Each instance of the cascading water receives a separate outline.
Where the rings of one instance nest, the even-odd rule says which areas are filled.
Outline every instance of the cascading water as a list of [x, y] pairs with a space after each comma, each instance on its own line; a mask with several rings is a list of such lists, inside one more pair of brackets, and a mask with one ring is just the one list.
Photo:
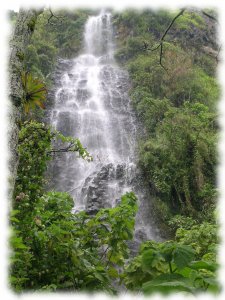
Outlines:
[[75, 202], [74, 211], [85, 209], [91, 214], [97, 212], [100, 208], [114, 206], [123, 193], [127, 191], [134, 191], [139, 199], [139, 211], [137, 215], [136, 228], [140, 239], [153, 237], [150, 222], [150, 209], [148, 201], [144, 198], [143, 189], [140, 185], [139, 173], [136, 167], [136, 157], [135, 152], [137, 135], [135, 121], [127, 93], [129, 88], [127, 73], [119, 68], [114, 61], [114, 53], [113, 34], [110, 13], [101, 12], [99, 16], [91, 16], [87, 21], [84, 34], [84, 48], [83, 53], [73, 60], [61, 61], [66, 71], [59, 71], [60, 76], [56, 81], [57, 89], [55, 95], [55, 103], [51, 113], [51, 122], [53, 126], [64, 134], [79, 138], [81, 142], [93, 157], [94, 161], [89, 163], [79, 158], [74, 158], [74, 154], [69, 153], [54, 159], [52, 169], [53, 175], [52, 186], [57, 190], [70, 192]]

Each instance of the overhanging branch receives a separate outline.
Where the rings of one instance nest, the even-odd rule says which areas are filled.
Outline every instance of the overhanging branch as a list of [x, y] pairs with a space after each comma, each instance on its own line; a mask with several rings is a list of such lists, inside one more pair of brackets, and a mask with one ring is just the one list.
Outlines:
[[213, 16], [202, 10], [202, 14], [213, 20], [218, 23], [218, 20]]
[[159, 63], [162, 68], [167, 71], [167, 70], [163, 64], [162, 62], [163, 54], [163, 46], [164, 40], [170, 29], [178, 17], [179, 18], [184, 13], [185, 9], [181, 9], [181, 10], [172, 20], [169, 25], [166, 29], [162, 35], [162, 36], [159, 41], [159, 43], [155, 46], [151, 48], [148, 48], [148, 44], [146, 42], [142, 42], [144, 43], [144, 49], [147, 50], [154, 51], [160, 48], [160, 52]]
[[61, 153], [74, 152], [78, 150], [78, 148], [76, 149], [74, 148], [75, 144], [74, 143], [70, 143], [67, 147], [58, 149], [52, 149], [47, 152], [49, 154]]
[[64, 16], [56, 15], [53, 13], [51, 8], [49, 7], [50, 16], [49, 17], [47, 23], [53, 25], [55, 24], [49, 21], [53, 18], [57, 18], [55, 19], [62, 21], [59, 19], [64, 19]]

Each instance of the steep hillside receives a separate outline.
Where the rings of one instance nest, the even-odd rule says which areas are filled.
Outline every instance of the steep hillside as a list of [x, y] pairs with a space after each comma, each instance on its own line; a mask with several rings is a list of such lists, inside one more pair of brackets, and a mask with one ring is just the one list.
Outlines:
[[116, 55], [117, 61], [128, 70], [132, 85], [130, 92], [134, 108], [143, 126], [143, 132], [139, 142], [139, 162], [152, 192], [156, 194], [155, 208], [162, 221], [167, 224], [174, 214], [179, 214], [203, 221], [212, 222], [216, 203], [216, 174], [217, 154], [216, 147], [218, 131], [216, 108], [219, 100], [219, 89], [216, 77], [216, 69], [218, 61], [219, 49], [216, 33], [216, 23], [215, 11], [198, 11], [186, 9], [179, 17], [179, 12], [157, 11], [144, 11], [140, 12], [129, 10], [113, 16], [118, 48]]

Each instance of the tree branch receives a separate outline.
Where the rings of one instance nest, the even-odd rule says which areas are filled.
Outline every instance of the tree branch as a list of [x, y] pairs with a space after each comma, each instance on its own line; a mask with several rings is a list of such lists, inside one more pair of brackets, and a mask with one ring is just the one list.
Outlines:
[[213, 20], [218, 23], [218, 20], [213, 16], [202, 10], [202, 14]]
[[53, 18], [56, 18], [57, 20], [64, 19], [64, 16], [58, 16], [53, 13], [51, 8], [49, 7], [50, 16], [49, 17], [47, 23], [53, 25], [55, 25], [51, 22], [49, 21]]
[[73, 149], [71, 148], [75, 146], [75, 145], [74, 143], [70, 143], [66, 148], [56, 149], [52, 149], [47, 152], [47, 154], [56, 153], [60, 153], [71, 152], [75, 152], [76, 150], [77, 149]]
[[148, 48], [148, 44], [146, 42], [142, 42], [144, 43], [144, 49], [147, 50], [154, 51], [160, 48], [160, 54], [159, 63], [162, 68], [166, 71], [168, 71], [162, 63], [163, 53], [163, 46], [164, 40], [170, 29], [178, 17], [179, 17], [184, 14], [185, 9], [181, 9], [181, 10], [172, 20], [169, 25], [164, 32], [159, 42], [156, 46], [152, 48]]
[[182, 9], [173, 19], [165, 31], [161, 38], [161, 41], [163, 41], [166, 35], [174, 23], [178, 17], [179, 17], [184, 13], [185, 9]]
[[163, 69], [167, 72], [167, 70], [163, 64], [162, 64], [163, 50], [163, 43], [161, 43], [160, 52], [160, 58], [159, 63]]

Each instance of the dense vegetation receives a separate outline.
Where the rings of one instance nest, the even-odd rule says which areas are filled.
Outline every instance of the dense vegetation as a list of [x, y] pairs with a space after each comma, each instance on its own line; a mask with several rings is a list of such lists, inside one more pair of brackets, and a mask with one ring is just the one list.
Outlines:
[[117, 31], [117, 38], [118, 50], [115, 57], [121, 64], [128, 69], [132, 83], [132, 88], [130, 92], [134, 108], [145, 129], [140, 141], [140, 165], [151, 188], [155, 193], [158, 201], [155, 201], [156, 209], [165, 210], [164, 214], [165, 218], [170, 218], [169, 214], [180, 214], [185, 216], [192, 217], [196, 220], [214, 222], [214, 213], [216, 205], [216, 168], [217, 158], [216, 147], [218, 131], [216, 107], [219, 95], [219, 89], [215, 77], [217, 62], [216, 57], [210, 55], [206, 49], [216, 53], [217, 47], [215, 34], [212, 30], [214, 22], [200, 12], [186, 11], [175, 22], [168, 32], [164, 42], [161, 65], [160, 64], [160, 49], [152, 50], [146, 50], [145, 46], [149, 45], [147, 49], [157, 48], [160, 38], [172, 20], [178, 12], [170, 13], [163, 11], [156, 12], [148, 11], [140, 13], [133, 11], [127, 11], [115, 16], [114, 20]]
[[90, 12], [86, 11], [60, 11], [51, 17], [51, 12], [46, 10], [39, 16], [33, 36], [25, 57], [25, 69], [30, 72], [28, 77], [33, 95], [24, 84], [25, 93], [31, 95], [24, 100], [24, 114], [20, 126], [18, 153], [20, 159], [10, 219], [12, 229], [11, 244], [12, 248], [10, 272], [10, 282], [15, 291], [101, 291], [116, 294], [120, 285], [130, 291], [148, 294], [159, 292], [165, 293], [174, 292], [196, 293], [205, 291], [218, 292], [219, 286], [216, 280], [217, 261], [216, 254], [218, 244], [216, 210], [216, 170], [217, 156], [216, 147], [218, 130], [216, 120], [216, 107], [219, 91], [215, 76], [216, 70], [216, 58], [208, 55], [217, 51], [212, 21], [198, 12], [187, 11], [179, 17], [168, 33], [164, 46], [162, 61], [163, 67], [159, 62], [159, 50], [148, 51], [144, 45], [156, 46], [162, 34], [177, 13], [162, 11], [157, 12], [147, 11], [142, 12], [126, 11], [113, 15], [118, 49], [115, 59], [129, 71], [132, 86], [130, 93], [134, 109], [142, 125], [142, 133], [139, 143], [139, 163], [154, 199], [154, 208], [157, 213], [159, 226], [169, 233], [172, 240], [161, 242], [147, 241], [141, 245], [138, 255], [132, 258], [127, 241], [132, 240], [137, 206], [136, 196], [131, 192], [121, 196], [121, 200], [115, 208], [102, 209], [93, 217], [84, 212], [72, 214], [73, 199], [66, 193], [45, 190], [46, 182], [45, 173], [48, 163], [59, 144], [63, 147], [71, 146], [70, 150], [77, 153], [88, 162], [92, 158], [77, 138], [66, 137], [50, 128], [48, 124], [37, 122], [39, 113], [28, 115], [34, 104], [43, 108], [43, 103], [46, 99], [46, 83], [48, 89], [51, 83], [50, 78], [59, 56], [66, 58], [76, 55], [80, 49], [84, 24]]
[[70, 11], [72, 12], [61, 10], [52, 16], [50, 10], [45, 10], [39, 17], [36, 25], [36, 29], [33, 34], [31, 42], [26, 51], [25, 61], [26, 69], [35, 75], [46, 80], [50, 83], [48, 79], [51, 74], [52, 73], [57, 62], [57, 58], [60, 57], [68, 58], [73, 57], [80, 51], [83, 35], [84, 25], [88, 16], [88, 10]]
[[[135, 291], [141, 290], [148, 294], [158, 290], [164, 293], [175, 291], [184, 291], [192, 293], [209, 290], [217, 293], [218, 289], [214, 273], [217, 267], [215, 260], [216, 232], [216, 227], [208, 224], [203, 224], [201, 229], [187, 222], [177, 230], [176, 241], [170, 241], [163, 243], [157, 243], [151, 240], [141, 245], [140, 254], [131, 260], [127, 241], [132, 239], [137, 208], [136, 199], [134, 193], [128, 193], [122, 196], [120, 203], [114, 208], [100, 210], [95, 216], [91, 216], [84, 212], [75, 214], [71, 212], [73, 205], [73, 200], [67, 193], [57, 192], [44, 192], [44, 186], [45, 182], [44, 173], [51, 155], [54, 150], [51, 141], [56, 138], [60, 138], [64, 143], [74, 142], [73, 151], [79, 153], [82, 158], [90, 157], [78, 140], [64, 137], [57, 132], [52, 132], [45, 124], [32, 121], [24, 123], [20, 132], [18, 152], [20, 156], [20, 161], [17, 178], [13, 208], [11, 212], [11, 224], [13, 231], [11, 238], [11, 244], [13, 251], [11, 259], [10, 282], [16, 291], [31, 290], [49, 291], [60, 290], [91, 291], [103, 291], [113, 294], [117, 293], [115, 285], [124, 283], [128, 289]], [[200, 237], [199, 242], [196, 246], [195, 239], [197, 233]]]

